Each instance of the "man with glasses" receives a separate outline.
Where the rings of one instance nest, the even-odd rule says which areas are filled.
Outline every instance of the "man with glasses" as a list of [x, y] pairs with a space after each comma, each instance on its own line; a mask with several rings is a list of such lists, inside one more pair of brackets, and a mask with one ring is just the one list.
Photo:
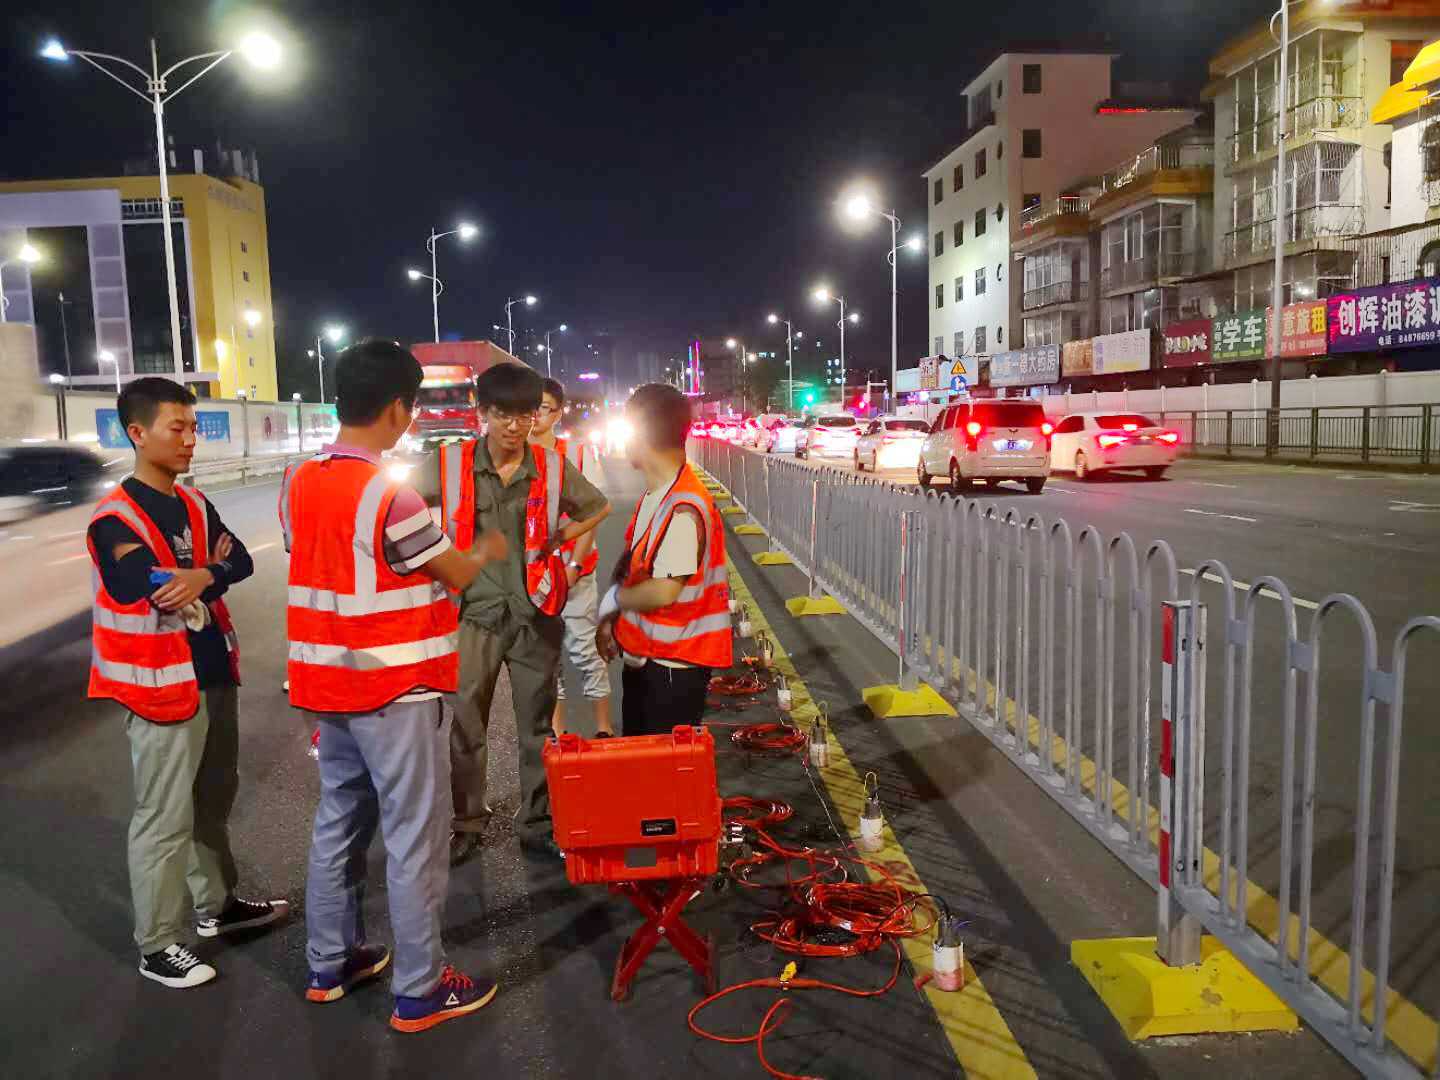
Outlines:
[[483, 439], [441, 445], [437, 458], [442, 525], [454, 543], [464, 549], [472, 537], [494, 528], [510, 542], [508, 558], [487, 564], [460, 596], [459, 644], [460, 668], [455, 721], [451, 730], [451, 782], [454, 810], [449, 854], [454, 865], [475, 853], [492, 812], [487, 800], [488, 726], [495, 687], [502, 664], [508, 669], [519, 743], [520, 804], [515, 829], [524, 849], [555, 854], [549, 800], [541, 754], [554, 712], [568, 582], [563, 547], [592, 531], [610, 511], [608, 500], [556, 451], [528, 442], [542, 398], [543, 379], [527, 366], [505, 362], [486, 371], [477, 379], [477, 397], [487, 431]]

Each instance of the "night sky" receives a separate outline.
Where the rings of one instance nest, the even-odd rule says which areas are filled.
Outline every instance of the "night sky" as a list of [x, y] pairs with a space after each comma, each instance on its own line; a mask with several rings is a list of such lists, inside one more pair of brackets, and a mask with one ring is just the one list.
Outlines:
[[[220, 47], [257, 12], [285, 34], [286, 71], [267, 83], [235, 61], [185, 92], [166, 115], [176, 146], [256, 148], [266, 191], [281, 377], [323, 321], [342, 320], [354, 331], [414, 341], [430, 338], [428, 288], [405, 280], [406, 265], [424, 265], [427, 230], [473, 219], [484, 233], [472, 246], [443, 241], [441, 320], [446, 336], [488, 337], [508, 294], [536, 291], [543, 302], [526, 317], [535, 330], [570, 323], [569, 349], [598, 329], [617, 335], [623, 358], [642, 349], [680, 357], [692, 336], [740, 335], [753, 350], [785, 347], [764, 316], [777, 309], [808, 331], [830, 328], [808, 294], [823, 278], [867, 318], [846, 337], [857, 366], [889, 367], [887, 231], [856, 235], [841, 228], [832, 204], [851, 179], [866, 178], [912, 231], [924, 233], [926, 189], [919, 173], [950, 149], [962, 133], [961, 89], [1010, 43], [1104, 44], [1121, 55], [1116, 78], [1172, 81], [1192, 95], [1204, 81], [1206, 59], [1224, 39], [1269, 15], [1274, 0], [1106, 0], [1091, 4], [832, 3], [712, 5], [706, 13], [677, 4], [521, 5], [296, 2], [267, 10], [222, 3], [73, 3], [39, 4], [7, 16], [0, 76], [5, 115], [0, 168], [6, 179], [107, 174], [153, 147], [145, 106], [83, 64], [50, 65], [35, 54], [51, 34], [71, 46], [144, 59], [153, 32], [164, 60]], [[901, 280], [901, 365], [926, 352], [926, 258], [903, 257]]]

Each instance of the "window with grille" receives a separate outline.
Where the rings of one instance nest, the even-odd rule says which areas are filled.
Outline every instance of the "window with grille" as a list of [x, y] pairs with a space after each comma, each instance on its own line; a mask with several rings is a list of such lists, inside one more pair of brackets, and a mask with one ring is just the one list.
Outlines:
[[934, 351], [932, 355], [943, 355], [944, 339], [943, 335], [937, 335], [934, 339]]
[[936, 205], [940, 204], [943, 198], [943, 179], [936, 179], [933, 183], [933, 200]]
[[943, 282], [935, 285], [935, 307], [938, 309], [944, 307], [944, 299]]
[[965, 343], [965, 335], [963, 330], [956, 330], [953, 335], [953, 345], [952, 356], [958, 357], [964, 355]]
[[1433, 120], [1427, 123], [1421, 139], [1421, 152], [1423, 177], [1426, 182], [1440, 181], [1440, 125]]
[[1042, 64], [1025, 64], [1022, 68], [1022, 94], [1037, 94], [1042, 93]]
[[986, 212], [982, 209], [975, 212], [973, 234], [977, 237], [984, 235], [986, 228]]
[[944, 246], [944, 235], [943, 231], [938, 231], [934, 234], [933, 249], [933, 254], [937, 257], [943, 254]]
[[982, 326], [978, 326], [975, 330], [974, 339], [974, 349], [977, 354], [986, 352], [986, 327]]
[[986, 294], [986, 271], [984, 267], [979, 267], [974, 272], [974, 295], [978, 296]]
[[986, 174], [986, 150], [983, 148], [976, 152], [974, 159], [974, 176], [978, 179]]
[[954, 278], [953, 287], [953, 299], [956, 303], [964, 299], [964, 280], [963, 276], [958, 276]]
[[1022, 157], [1029, 159], [1036, 159], [1042, 157], [1042, 133], [1040, 129], [1024, 129], [1022, 135]]
[[963, 220], [955, 222], [953, 229], [953, 246], [958, 247], [962, 245], [964, 241], [964, 225]]
[[952, 190], [957, 192], [963, 189], [964, 185], [963, 168], [963, 164], [956, 164], [953, 169], [952, 176]]

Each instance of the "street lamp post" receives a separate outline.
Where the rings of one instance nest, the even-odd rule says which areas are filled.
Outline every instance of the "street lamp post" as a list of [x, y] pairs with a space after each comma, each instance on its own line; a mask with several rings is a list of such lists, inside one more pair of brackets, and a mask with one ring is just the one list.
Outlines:
[[560, 324], [559, 326], [545, 332], [545, 343], [544, 348], [546, 356], [547, 368], [547, 377], [553, 377], [552, 365], [553, 353], [550, 342], [551, 335], [554, 333], [562, 333], [568, 330], [567, 324]]
[[514, 356], [514, 337], [512, 309], [515, 304], [523, 302], [527, 306], [533, 306], [538, 302], [538, 298], [532, 294], [527, 294], [520, 298], [508, 298], [505, 307], [507, 322], [506, 326], [508, 342], [508, 351]]
[[307, 350], [307, 355], [315, 359], [317, 363], [317, 372], [319, 383], [319, 402], [324, 405], [325, 401], [323, 374], [323, 339], [327, 338], [333, 343], [337, 343], [344, 337], [345, 327], [333, 324], [324, 328], [322, 334], [317, 334], [315, 350]]
[[853, 312], [847, 317], [845, 313], [846, 302], [844, 297], [830, 292], [825, 286], [816, 289], [813, 295], [818, 302], [834, 301], [838, 303], [840, 311], [840, 318], [837, 324], [840, 330], [840, 362], [842, 386], [842, 401], [844, 395], [845, 361], [845, 325], [847, 321], [851, 323], [858, 323], [859, 319], [858, 313]]
[[117, 396], [121, 391], [121, 378], [119, 361], [117, 356], [110, 350], [101, 350], [97, 355], [97, 362], [102, 363], [114, 364], [115, 373], [115, 385]]
[[787, 374], [788, 396], [788, 411], [793, 412], [794, 408], [793, 350], [793, 339], [794, 335], [791, 321], [772, 313], [766, 318], [771, 325], [783, 322], [787, 327]]
[[6, 311], [8, 307], [8, 299], [4, 294], [3, 281], [4, 271], [6, 267], [16, 262], [27, 265], [32, 265], [40, 261], [43, 256], [35, 247], [28, 243], [23, 243], [14, 256], [9, 258], [0, 258], [0, 323], [6, 322]]
[[912, 237], [900, 246], [897, 235], [902, 225], [893, 210], [888, 212], [877, 208], [865, 194], [856, 194], [845, 203], [846, 213], [853, 219], [862, 219], [872, 214], [876, 214], [887, 219], [891, 225], [892, 245], [888, 256], [891, 272], [892, 327], [890, 392], [893, 399], [898, 371], [898, 252], [902, 246], [908, 250], [915, 251], [921, 250], [923, 241], [918, 237]]
[[740, 375], [742, 412], [748, 410], [748, 377], [746, 373], [749, 355], [743, 343], [729, 337], [725, 342], [727, 349], [736, 352]]
[[[164, 108], [171, 100], [238, 51], [254, 66], [261, 69], [273, 69], [280, 61], [280, 46], [271, 36], [256, 32], [243, 38], [236, 49], [219, 50], [195, 55], [175, 63], [162, 72], [159, 67], [157, 46], [153, 37], [150, 43], [151, 67], [149, 71], [124, 58], [97, 52], [67, 49], [59, 41], [49, 41], [40, 54], [47, 59], [65, 61], [72, 57], [78, 57], [150, 105], [154, 114], [172, 340], [173, 371], [178, 376], [183, 368], [178, 298], [164, 126]], [[168, 79], [186, 66], [208, 60], [203, 68], [171, 92], [168, 88]], [[105, 63], [124, 66], [137, 74], [146, 84], [143, 92]]]
[[443, 287], [438, 278], [438, 270], [436, 249], [438, 240], [451, 236], [459, 236], [462, 241], [470, 241], [478, 232], [478, 227], [469, 223], [462, 223], [454, 229], [445, 232], [437, 233], [433, 227], [425, 245], [431, 257], [431, 273], [427, 276], [414, 271], [410, 271], [411, 280], [417, 280], [423, 277], [428, 278], [432, 284], [432, 312], [434, 339], [437, 344], [440, 340], [438, 313], [438, 299]]

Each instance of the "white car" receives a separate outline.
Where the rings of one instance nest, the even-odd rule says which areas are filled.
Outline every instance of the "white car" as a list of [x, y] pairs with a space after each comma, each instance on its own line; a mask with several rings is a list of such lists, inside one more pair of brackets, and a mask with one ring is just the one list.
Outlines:
[[854, 416], [849, 414], [819, 416], [797, 447], [797, 456], [851, 459], [860, 434], [860, 424]]
[[1177, 458], [1180, 434], [1155, 423], [1152, 418], [1136, 413], [1096, 411], [1070, 414], [1057, 424], [1052, 439], [1052, 468], [1072, 472], [1080, 480], [1092, 479], [1097, 473], [1121, 470], [1141, 470], [1151, 479], [1160, 479]]
[[856, 471], [898, 468], [913, 469], [917, 467], [921, 448], [929, 431], [929, 424], [921, 419], [883, 416], [869, 422], [857, 443], [853, 460]]
[[1033, 495], [1042, 492], [1050, 471], [1050, 444], [1053, 428], [1039, 403], [1028, 399], [991, 399], [950, 405], [941, 411], [924, 442], [916, 469], [919, 486], [926, 487], [933, 477], [948, 477], [952, 492], [958, 495], [977, 481], [992, 485], [1004, 480], [1020, 480]]
[[786, 418], [774, 422], [765, 433], [759, 448], [768, 453], [777, 453], [796, 454], [799, 440], [806, 428], [803, 420], [792, 418]]

